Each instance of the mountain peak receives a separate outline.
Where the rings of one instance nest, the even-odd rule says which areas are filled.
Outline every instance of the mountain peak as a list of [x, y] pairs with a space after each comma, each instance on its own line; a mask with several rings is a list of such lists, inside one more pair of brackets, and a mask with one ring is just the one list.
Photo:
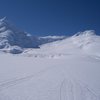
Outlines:
[[2, 18], [1, 17], [0, 22], [6, 21], [5, 20], [8, 18], [6, 16]]
[[79, 32], [74, 35], [75, 36], [91, 36], [96, 35], [95, 30], [87, 30], [83, 32]]
[[16, 53], [21, 53], [23, 49], [28, 48], [39, 48], [40, 45], [51, 42], [59, 40], [61, 40], [65, 37], [61, 37], [57, 38], [59, 37], [54, 37], [54, 36], [42, 38], [43, 37], [35, 37], [26, 32], [16, 28], [14, 25], [7, 20], [6, 21], [6, 17], [5, 17], [1, 19], [0, 20], [0, 49], [3, 49], [1, 50], [5, 49], [7, 51], [5, 52]]
[[[56, 41], [65, 39], [67, 37], [65, 36], [53, 36], [39, 37], [35, 37], [25, 32], [18, 29], [12, 24], [8, 21], [6, 17], [2, 17], [4, 18], [0, 19], [0, 50], [3, 49], [1, 50], [5, 49], [8, 52], [15, 53], [19, 53], [24, 52], [22, 51], [26, 48], [39, 48], [40, 46], [40, 45]], [[76, 39], [74, 40], [80, 42], [82, 40], [86, 42], [84, 43], [89, 43], [87, 42], [91, 41], [91, 36], [95, 35], [95, 31], [93, 30], [86, 30], [88, 31], [80, 32], [79, 32], [73, 36]], [[78, 37], [79, 39], [76, 38]]]

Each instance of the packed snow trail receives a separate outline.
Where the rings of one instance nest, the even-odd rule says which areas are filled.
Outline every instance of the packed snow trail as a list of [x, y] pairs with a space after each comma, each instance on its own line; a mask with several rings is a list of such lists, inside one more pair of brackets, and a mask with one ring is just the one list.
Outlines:
[[[35, 78], [33, 77], [37, 77], [49, 70], [52, 68], [50, 67], [48, 68], [47, 68], [36, 73], [32, 75], [29, 75], [24, 77], [18, 78], [8, 81], [6, 79], [6, 82], [4, 82], [0, 83], [0, 91], [3, 89], [9, 88], [15, 85], [17, 85], [29, 80]], [[54, 68], [54, 67], [53, 66], [53, 68]]]
[[[79, 81], [73, 80], [64, 79], [61, 83], [59, 90], [60, 88], [59, 93], [60, 93], [59, 96], [59, 100], [99, 100], [99, 98], [93, 91], [83, 84], [79, 83]], [[21, 80], [16, 80], [12, 83], [9, 82], [8, 84], [6, 83], [5, 85], [6, 88], [2, 88], [5, 89], [9, 86], [8, 85], [9, 85], [10, 86], [17, 85], [15, 84], [14, 83], [14, 82], [17, 83], [15, 82], [17, 81], [20, 82], [19, 81]], [[7, 99], [2, 99], [2, 96], [0, 96], [0, 100], [5, 100]], [[25, 82], [25, 78], [24, 81], [23, 79], [20, 81], [23, 81]], [[0, 95], [2, 92], [3, 91], [0, 91]], [[7, 100], [9, 100], [8, 97]], [[13, 85], [10, 85], [11, 84]], [[6, 86], [7, 85], [7, 87]]]
[[[7, 55], [3, 54], [0, 59], [1, 63], [0, 64], [1, 69], [0, 74], [4, 77], [5, 76], [9, 79], [14, 78], [14, 75], [18, 74], [16, 75], [19, 77], [13, 80], [0, 83], [0, 100], [7, 100], [6, 98], [10, 98], [8, 100], [35, 100], [60, 100], [98, 100], [100, 99], [98, 94], [93, 91], [95, 89], [91, 90], [92, 86], [90, 86], [93, 83], [91, 82], [89, 83], [87, 82], [92, 80], [93, 82], [97, 83], [99, 79], [96, 74], [99, 74], [99, 66], [100, 62], [92, 57], [74, 54], [66, 56], [67, 57], [59, 57], [59, 59], [55, 59], [43, 58], [25, 57], [20, 55], [20, 56]], [[22, 75], [28, 71], [29, 71], [30, 74], [28, 74], [24, 75], [24, 77], [19, 74], [19, 70], [21, 70]], [[88, 86], [84, 85], [83, 83], [78, 81], [79, 79], [83, 81], [84, 82], [88, 83], [88, 85]], [[9, 69], [13, 69], [16, 68], [16, 71], [13, 73], [10, 72]], [[2, 71], [7, 71], [8, 75], [7, 75], [1, 72]], [[4, 60], [8, 61], [5, 63], [3, 63]], [[7, 66], [9, 64], [12, 66]], [[26, 66], [21, 66], [24, 64]], [[27, 68], [27, 70], [23, 70], [26, 68]], [[94, 75], [93, 73], [97, 73]], [[9, 76], [9, 73], [10, 74], [12, 75]], [[84, 77], [86, 74], [86, 78]], [[36, 69], [37, 66], [37, 71]], [[73, 60], [73, 64], [72, 62]], [[16, 63], [16, 67], [15, 65]]]
[[65, 79], [64, 81], [63, 79], [60, 89], [60, 100], [99, 100], [98, 96], [91, 90], [83, 84], [81, 84], [77, 81], [73, 80], [75, 81], [71, 80], [69, 80]]
[[[6, 100], [6, 97], [9, 98], [10, 98], [8, 94], [8, 97], [6, 95], [6, 93], [3, 91], [10, 91], [13, 89], [11, 88], [16, 88], [21, 85], [22, 87], [24, 83], [25, 84], [28, 84], [28, 82], [35, 82], [39, 80], [36, 80], [40, 77], [42, 78], [42, 76], [47, 76], [48, 74], [48, 77], [52, 77], [51, 74], [55, 75], [53, 74], [55, 74], [56, 78], [60, 81], [60, 83], [57, 87], [57, 91], [59, 95], [58, 94], [58, 99], [49, 99], [52, 100], [99, 100], [99, 98], [96, 94], [95, 92], [94, 92], [88, 87], [81, 82], [77, 81], [79, 80], [71, 79], [72, 75], [70, 72], [67, 72], [67, 75], [66, 72], [66, 66], [52, 66], [45, 68], [46, 69], [40, 71], [36, 73], [33, 74], [35, 75], [29, 75], [25, 77], [20, 78], [10, 81], [2, 83], [1, 82], [0, 89], [0, 93], [2, 96], [0, 96], [1, 97], [0, 100]], [[23, 96], [23, 99], [21, 99], [21, 96], [20, 99], [21, 100], [29, 99], [25, 97], [25, 99]], [[43, 82], [42, 81], [43, 85], [45, 82], [44, 80], [46, 79], [44, 78], [42, 80]], [[65, 76], [61, 76], [61, 75], [65, 73]], [[61, 80], [59, 76], [63, 77]], [[50, 89], [48, 88], [51, 88], [47, 86], [46, 88]], [[66, 78], [64, 80], [64, 77], [68, 77]], [[39, 81], [37, 84], [38, 84], [37, 86], [39, 85]], [[8, 99], [8, 100], [12, 100], [13, 99]], [[35, 87], [33, 84], [33, 88]], [[33, 100], [33, 96], [32, 99], [29, 100]], [[14, 100], [18, 100], [16, 99], [18, 98], [14, 99]], [[46, 85], [48, 83], [47, 81]], [[20, 90], [21, 89], [17, 90], [20, 91]], [[5, 94], [5, 96], [3, 96], [3, 95]], [[24, 88], [26, 88], [25, 86]], [[16, 91], [15, 89], [14, 91]], [[47, 92], [46, 90], [45, 92]], [[40, 98], [39, 100], [41, 100]], [[56, 72], [58, 73], [55, 73]], [[40, 83], [41, 85], [41, 82]], [[48, 94], [49, 96], [49, 93]], [[54, 96], [54, 93], [53, 94]]]

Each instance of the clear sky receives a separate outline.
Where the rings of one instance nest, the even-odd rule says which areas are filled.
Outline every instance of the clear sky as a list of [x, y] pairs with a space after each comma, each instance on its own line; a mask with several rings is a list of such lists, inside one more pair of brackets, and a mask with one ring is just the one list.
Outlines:
[[99, 35], [100, 31], [100, 0], [0, 0], [0, 16], [1, 18], [5, 16], [7, 16], [8, 19], [21, 29], [26, 31], [35, 35], [71, 35], [79, 31], [90, 30], [90, 29], [95, 30]]

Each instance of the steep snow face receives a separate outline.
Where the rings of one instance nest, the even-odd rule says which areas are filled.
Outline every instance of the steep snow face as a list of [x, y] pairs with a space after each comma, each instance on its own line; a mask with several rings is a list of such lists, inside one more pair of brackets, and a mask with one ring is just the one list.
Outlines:
[[7, 48], [11, 46], [15, 46], [16, 45], [23, 48], [30, 48], [35, 47], [33, 48], [37, 47], [37, 44], [35, 43], [34, 42], [36, 38], [34, 37], [29, 36], [27, 33], [19, 30], [11, 24], [4, 18], [0, 20], [0, 48], [2, 49], [3, 48]]

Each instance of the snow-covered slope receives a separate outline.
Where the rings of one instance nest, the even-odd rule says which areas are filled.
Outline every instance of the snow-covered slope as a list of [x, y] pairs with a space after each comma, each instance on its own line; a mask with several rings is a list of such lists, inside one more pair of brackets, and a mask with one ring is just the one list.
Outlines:
[[55, 36], [43, 37], [35, 37], [26, 32], [20, 30], [13, 25], [4, 17], [3, 19], [0, 19], [0, 49], [5, 49], [1, 51], [13, 53], [15, 54], [24, 52], [23, 51], [23, 49], [28, 48], [39, 48], [39, 44], [40, 45], [51, 42], [63, 39], [65, 38], [64, 36], [62, 37]]
[[100, 36], [96, 35], [95, 32], [96, 31], [91, 30], [87, 30], [89, 31], [80, 32], [76, 34], [75, 35], [68, 38], [63, 39], [55, 42], [42, 45], [41, 45], [39, 50], [31, 49], [29, 49], [25, 50], [23, 54], [25, 53], [25, 55], [36, 56], [37, 53], [38, 55], [39, 56], [45, 56], [47, 55], [48, 57], [48, 54], [55, 57], [56, 56], [62, 55], [64, 56], [68, 54], [80, 54], [80, 53], [89, 55], [91, 56], [100, 57]]
[[[44, 37], [34, 37], [30, 35], [15, 28], [11, 25], [6, 22], [5, 18], [4, 18], [0, 20], [0, 47], [2, 52], [0, 52], [0, 100], [100, 100], [100, 36], [97, 36], [94, 31], [89, 30], [91, 31], [80, 32], [71, 37], [48, 36]], [[12, 53], [6, 53], [10, 51]], [[15, 53], [21, 53], [19, 54], [14, 55], [16, 54]], [[40, 48], [36, 49], [34, 49], [38, 47]]]
[[95, 31], [86, 31], [82, 33], [81, 32], [79, 36], [73, 36], [73, 41], [75, 45], [76, 45], [83, 50], [85, 51], [83, 52], [90, 54], [91, 55], [100, 56], [100, 36], [97, 36], [95, 33]]

